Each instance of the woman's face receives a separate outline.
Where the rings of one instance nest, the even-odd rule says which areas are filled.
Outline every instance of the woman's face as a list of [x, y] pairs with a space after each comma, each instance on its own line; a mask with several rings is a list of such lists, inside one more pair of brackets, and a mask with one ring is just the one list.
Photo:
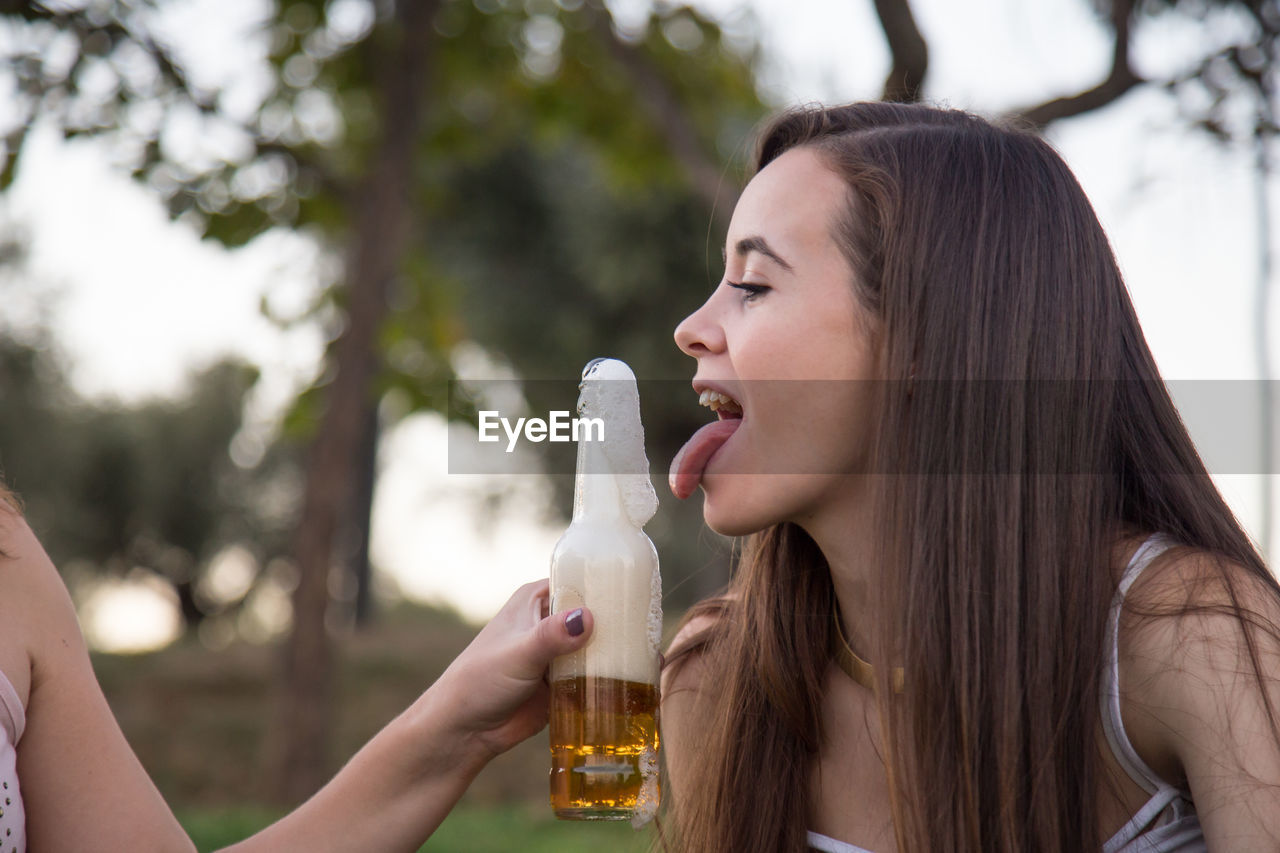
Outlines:
[[727, 535], [742, 535], [782, 521], [810, 522], [848, 494], [849, 475], [864, 471], [869, 427], [870, 379], [877, 378], [873, 339], [876, 323], [854, 296], [854, 273], [832, 236], [847, 204], [847, 187], [810, 148], [789, 149], [756, 175], [746, 188], [734, 212], [727, 236], [725, 276], [707, 301], [676, 328], [676, 344], [697, 361], [694, 391], [713, 390], [735, 401], [718, 412], [722, 421], [734, 420], [740, 407], [741, 421], [703, 428], [689, 442], [673, 464], [671, 486], [683, 498], [701, 485], [705, 493], [704, 516], [710, 527]]

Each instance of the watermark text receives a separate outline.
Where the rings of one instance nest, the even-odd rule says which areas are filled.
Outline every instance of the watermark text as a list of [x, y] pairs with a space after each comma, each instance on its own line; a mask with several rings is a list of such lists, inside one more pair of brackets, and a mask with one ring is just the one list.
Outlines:
[[522, 434], [527, 441], [539, 443], [545, 440], [555, 442], [604, 441], [604, 421], [600, 418], [575, 418], [566, 410], [550, 411], [547, 419], [535, 417], [515, 419], [514, 424], [495, 410], [483, 410], [478, 413], [478, 441], [483, 442], [499, 442], [502, 437], [499, 432], [505, 433], [507, 440], [506, 453], [512, 453]]

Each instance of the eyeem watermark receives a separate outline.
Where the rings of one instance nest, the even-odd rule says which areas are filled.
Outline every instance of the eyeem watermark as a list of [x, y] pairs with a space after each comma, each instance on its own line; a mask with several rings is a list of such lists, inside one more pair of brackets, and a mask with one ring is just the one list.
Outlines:
[[[850, 427], [861, 417], [869, 431], [876, 423], [875, 409], [886, 400], [904, 400], [914, 452], [889, 458], [868, 458], [865, 473], [899, 475], [1113, 475], [1117, 453], [1085, 454], [1032, 440], [1048, 428], [1081, 409], [1119, 413], [1142, 409], [1168, 394], [1192, 437], [1200, 458], [1188, 461], [1163, 452], [1138, 455], [1132, 462], [1141, 474], [1163, 475], [1280, 475], [1280, 446], [1268, 431], [1280, 402], [1280, 381], [1274, 380], [834, 380], [739, 380], [727, 389], [742, 406], [744, 424], [763, 423], [778, 440], [759, 452], [734, 437], [741, 450], [720, 460], [718, 470], [727, 474], [838, 474], [830, 454], [812, 452], [808, 438], [818, 431], [846, 429], [845, 416], [831, 418], [833, 401], [844, 401]], [[608, 438], [603, 425], [574, 412], [578, 389], [572, 375], [565, 379], [451, 381], [449, 385], [448, 472], [461, 475], [575, 475], [575, 442]], [[638, 383], [649, 461], [660, 471], [695, 432], [720, 415], [701, 405], [688, 380], [642, 379]], [[1100, 421], [1099, 447], [1123, 437], [1128, 426], [1118, 413], [1111, 424]]]
[[550, 411], [548, 419], [518, 417], [514, 424], [495, 410], [478, 412], [478, 441], [488, 443], [500, 441], [499, 428], [505, 433], [507, 440], [506, 452], [512, 454], [521, 435], [528, 441], [538, 443], [544, 441], [559, 442], [604, 441], [604, 421], [600, 418], [574, 418], [568, 410]]

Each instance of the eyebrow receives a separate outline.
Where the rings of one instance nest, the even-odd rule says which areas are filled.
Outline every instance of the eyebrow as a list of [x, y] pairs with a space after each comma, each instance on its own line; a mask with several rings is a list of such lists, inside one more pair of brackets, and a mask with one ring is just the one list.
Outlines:
[[[794, 272], [793, 267], [770, 247], [767, 241], [761, 236], [751, 236], [739, 240], [735, 246], [735, 253], [739, 258], [754, 252], [764, 255], [787, 272]], [[726, 253], [722, 250], [722, 259], [727, 261]]]

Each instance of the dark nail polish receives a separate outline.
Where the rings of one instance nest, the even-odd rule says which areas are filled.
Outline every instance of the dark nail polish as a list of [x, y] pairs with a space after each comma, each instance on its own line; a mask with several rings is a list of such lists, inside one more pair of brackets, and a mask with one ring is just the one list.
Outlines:
[[570, 636], [578, 636], [582, 634], [585, 629], [583, 617], [583, 610], [580, 608], [569, 613], [565, 620], [566, 629]]

